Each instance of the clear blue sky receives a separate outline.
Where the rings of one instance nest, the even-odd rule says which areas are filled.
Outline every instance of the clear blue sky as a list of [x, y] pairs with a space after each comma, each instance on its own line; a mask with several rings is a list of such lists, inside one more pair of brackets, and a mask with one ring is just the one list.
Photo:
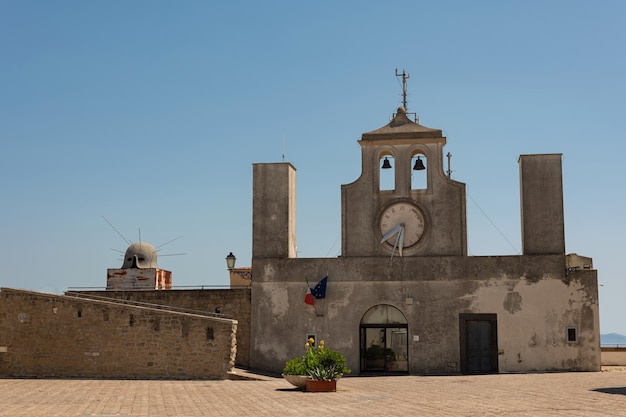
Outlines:
[[626, 1], [317, 1], [313, 2], [105, 1], [0, 1], [0, 285], [61, 293], [71, 286], [106, 286], [106, 269], [121, 267], [121, 256], [110, 248], [124, 251], [127, 245], [102, 219], [104, 215], [126, 238], [157, 244], [185, 236], [163, 247], [162, 254], [187, 253], [183, 256], [159, 257], [159, 267], [173, 271], [174, 285], [225, 285], [228, 279], [224, 258], [232, 250], [243, 267], [251, 263], [252, 163], [282, 161], [282, 155], [297, 168], [297, 243], [300, 257], [333, 257], [340, 254], [340, 185], [356, 180], [360, 174], [360, 134], [383, 126], [401, 102], [401, 87], [394, 74], [395, 68], [409, 72], [409, 110], [419, 113], [422, 124], [445, 131], [455, 180], [467, 183], [469, 251], [471, 255], [508, 255], [521, 251], [519, 202], [518, 155], [537, 153], [563, 153], [567, 252], [593, 257], [601, 285], [601, 331], [626, 334], [626, 284], [620, 261], [626, 251], [624, 210], [625, 150], [623, 131], [626, 90]]

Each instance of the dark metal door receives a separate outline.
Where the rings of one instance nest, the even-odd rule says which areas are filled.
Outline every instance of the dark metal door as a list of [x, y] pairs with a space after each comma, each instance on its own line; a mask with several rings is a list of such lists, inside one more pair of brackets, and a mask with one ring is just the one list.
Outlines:
[[466, 325], [467, 355], [467, 368], [468, 373], [487, 373], [492, 372], [492, 366], [491, 359], [492, 355], [491, 348], [491, 323], [488, 321], [468, 321]]
[[460, 321], [461, 339], [461, 369], [463, 373], [475, 374], [498, 373], [497, 321], [494, 315], [479, 315], [463, 314]]

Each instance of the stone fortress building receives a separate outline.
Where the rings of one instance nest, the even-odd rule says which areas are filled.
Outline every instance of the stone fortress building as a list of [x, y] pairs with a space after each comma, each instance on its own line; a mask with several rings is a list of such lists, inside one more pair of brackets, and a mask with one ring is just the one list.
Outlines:
[[[301, 259], [295, 257], [295, 169], [290, 163], [254, 164], [253, 194], [252, 326], [250, 366], [279, 373], [286, 360], [299, 354], [307, 337], [312, 335], [346, 354], [349, 365], [356, 374], [375, 373], [447, 374], [584, 370], [600, 370], [600, 350], [597, 275], [589, 258], [565, 254], [561, 154], [523, 155], [519, 157], [523, 255], [515, 256], [467, 256], [465, 185], [446, 176], [443, 169], [443, 150], [446, 140], [441, 130], [428, 128], [408, 119], [405, 109], [400, 107], [389, 124], [361, 136], [362, 174], [354, 183], [342, 185], [342, 253], [338, 258]], [[302, 302], [304, 277], [328, 277], [326, 296], [313, 307]], [[395, 163], [395, 181], [391, 189], [381, 189], [380, 171], [391, 166], [390, 159]], [[416, 185], [411, 172], [422, 171], [424, 181]]]
[[[236, 365], [278, 374], [288, 359], [302, 355], [304, 343], [310, 336], [345, 354], [353, 375], [376, 374], [455, 374], [601, 370], [597, 277], [590, 258], [565, 253], [561, 154], [523, 155], [519, 158], [521, 212], [522, 254], [513, 256], [467, 256], [466, 186], [444, 173], [443, 152], [446, 141], [441, 130], [429, 128], [411, 120], [402, 106], [387, 125], [360, 137], [362, 172], [356, 181], [341, 186], [342, 228], [341, 256], [330, 258], [296, 258], [296, 168], [289, 163], [258, 163], [253, 165], [253, 257], [248, 286], [221, 290], [178, 290], [172, 287], [172, 273], [158, 268], [155, 248], [145, 242], [129, 246], [122, 268], [107, 270], [107, 291], [69, 292], [59, 295], [4, 288], [0, 291], [0, 376], [22, 376], [146, 378], [226, 378]], [[310, 305], [304, 302], [305, 277], [313, 284], [327, 276], [325, 296]], [[381, 180], [381, 173], [392, 172], [394, 184], [387, 186]]]

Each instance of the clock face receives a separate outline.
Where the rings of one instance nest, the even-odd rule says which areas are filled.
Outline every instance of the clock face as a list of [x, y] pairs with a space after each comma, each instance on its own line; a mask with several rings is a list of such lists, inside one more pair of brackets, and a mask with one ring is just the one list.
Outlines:
[[[425, 223], [423, 213], [414, 205], [407, 202], [399, 202], [391, 205], [385, 209], [380, 219], [380, 231], [384, 241], [395, 246], [399, 244], [400, 248], [413, 246], [419, 241], [424, 232]], [[392, 235], [387, 239], [384, 237], [388, 235]], [[394, 233], [395, 229], [399, 233]]]

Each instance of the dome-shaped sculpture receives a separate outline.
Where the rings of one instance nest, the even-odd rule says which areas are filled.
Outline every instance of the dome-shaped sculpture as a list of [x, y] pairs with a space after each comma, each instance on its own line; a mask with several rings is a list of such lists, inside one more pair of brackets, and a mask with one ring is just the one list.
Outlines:
[[137, 268], [141, 269], [150, 268], [158, 268], [157, 261], [157, 253], [154, 246], [145, 242], [137, 242], [130, 245], [126, 251], [123, 264], [121, 269]]

